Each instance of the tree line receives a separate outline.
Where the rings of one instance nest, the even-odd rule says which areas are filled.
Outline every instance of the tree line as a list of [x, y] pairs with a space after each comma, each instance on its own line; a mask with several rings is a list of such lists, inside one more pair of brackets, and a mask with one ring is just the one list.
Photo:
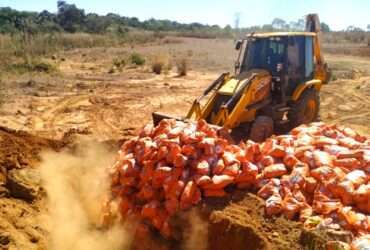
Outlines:
[[[208, 25], [197, 23], [184, 24], [175, 21], [151, 19], [142, 21], [135, 17], [127, 17], [112, 13], [105, 15], [100, 15], [93, 13], [86, 13], [83, 9], [79, 8], [74, 4], [70, 4], [65, 1], [57, 1], [57, 13], [52, 13], [46, 10], [39, 12], [19, 11], [6, 7], [0, 8], [0, 33], [10, 33], [25, 32], [29, 34], [39, 33], [62, 32], [67, 32], [71, 33], [80, 32], [84, 32], [98, 34], [111, 33], [123, 35], [133, 29], [140, 29], [158, 32], [162, 32], [205, 33], [215, 34], [217, 36], [231, 36], [237, 32], [264, 31], [287, 30], [304, 30], [304, 20], [300, 19], [296, 22], [287, 22], [281, 18], [276, 18], [269, 24], [244, 28], [233, 28], [229, 25], [222, 27], [215, 25]], [[330, 27], [325, 23], [321, 23], [323, 32], [330, 32]], [[362, 31], [359, 27], [349, 26], [347, 31]], [[370, 23], [367, 28], [370, 29]]]

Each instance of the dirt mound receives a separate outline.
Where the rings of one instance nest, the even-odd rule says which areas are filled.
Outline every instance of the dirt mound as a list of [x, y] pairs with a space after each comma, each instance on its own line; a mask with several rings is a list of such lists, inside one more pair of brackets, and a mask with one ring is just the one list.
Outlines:
[[[137, 234], [134, 242], [133, 249], [138, 250], [161, 249], [203, 249], [218, 249], [223, 250], [231, 249], [235, 250], [244, 249], [302, 249], [307, 244], [307, 240], [302, 242], [302, 238], [310, 238], [310, 242], [315, 241], [319, 242], [319, 236], [314, 234], [305, 237], [302, 223], [288, 220], [283, 217], [266, 218], [264, 211], [264, 201], [260, 198], [253, 194], [245, 191], [235, 190], [231, 197], [223, 198], [208, 198], [199, 206], [174, 218], [171, 222], [178, 234], [182, 233], [178, 240], [167, 241], [162, 238], [158, 232], [153, 232], [142, 234]], [[324, 241], [328, 238], [324, 236]]]
[[13, 130], [5, 127], [0, 127], [0, 166], [5, 167], [8, 171], [12, 169], [17, 168], [34, 167], [40, 160], [39, 153], [44, 149], [53, 149], [57, 150], [63, 146], [62, 142], [42, 138], [26, 133], [27, 132]]
[[40, 187], [37, 181], [39, 174], [36, 167], [40, 160], [39, 154], [42, 150], [47, 149], [58, 150], [64, 143], [45, 139], [22, 132], [12, 130], [4, 127], [0, 127], [0, 165], [1, 169], [0, 192], [0, 208], [1, 212], [0, 217], [0, 249], [46, 249], [46, 237], [47, 233], [43, 221], [40, 217], [41, 213], [45, 208], [42, 197], [40, 197], [38, 191]]
[[239, 191], [233, 195], [234, 201], [230, 203], [221, 209], [214, 205], [210, 204], [208, 209], [214, 210], [210, 215], [209, 233], [208, 242], [208, 249], [301, 249], [299, 241], [302, 228], [302, 224], [298, 222], [288, 220], [282, 217], [267, 218], [264, 214], [264, 201], [253, 194]]

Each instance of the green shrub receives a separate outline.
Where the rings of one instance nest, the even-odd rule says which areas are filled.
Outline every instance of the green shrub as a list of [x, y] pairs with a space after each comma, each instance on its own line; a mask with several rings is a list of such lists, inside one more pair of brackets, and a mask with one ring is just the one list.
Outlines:
[[135, 65], [142, 66], [140, 65], [144, 65], [146, 60], [145, 59], [141, 54], [137, 53], [132, 53], [130, 57], [130, 62]]

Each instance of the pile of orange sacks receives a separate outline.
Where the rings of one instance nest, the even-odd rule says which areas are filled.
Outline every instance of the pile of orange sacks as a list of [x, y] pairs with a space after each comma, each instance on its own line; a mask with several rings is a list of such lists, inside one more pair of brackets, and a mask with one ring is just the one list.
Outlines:
[[325, 221], [351, 231], [356, 238], [353, 242], [362, 242], [369, 243], [370, 219], [370, 140], [349, 128], [321, 123], [314, 123], [294, 128], [289, 135], [274, 136], [259, 144], [249, 140], [236, 146], [219, 135], [219, 130], [202, 120], [195, 124], [163, 119], [156, 128], [149, 124], [144, 127], [138, 136], [124, 143], [119, 151], [116, 162], [110, 169], [112, 197], [120, 199], [119, 209], [123, 218], [130, 216], [138, 217], [160, 231], [163, 236], [171, 237], [170, 217], [180, 210], [186, 210], [201, 202], [203, 197], [222, 197], [226, 195], [225, 186], [256, 191], [258, 196], [266, 200], [266, 216], [283, 215], [289, 219], [298, 219], [310, 226], [308, 219], [317, 216]]

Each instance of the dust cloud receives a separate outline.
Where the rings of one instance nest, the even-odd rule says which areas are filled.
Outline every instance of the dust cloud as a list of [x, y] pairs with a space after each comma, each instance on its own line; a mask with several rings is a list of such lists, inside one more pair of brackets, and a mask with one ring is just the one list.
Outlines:
[[186, 250], [191, 250], [195, 249], [200, 250], [204, 250], [208, 249], [208, 223], [200, 217], [200, 215], [199, 211], [195, 208], [194, 207], [186, 216], [187, 220], [188, 218], [189, 227], [184, 233], [184, 242], [183, 249]]
[[106, 167], [109, 166], [114, 158], [114, 153], [110, 152], [101, 146], [89, 146], [79, 147], [73, 154], [64, 152], [64, 153], [47, 152], [42, 155], [41, 174], [43, 182], [43, 186], [47, 193], [47, 202], [48, 212], [43, 218], [50, 233], [48, 244], [48, 248], [54, 250], [68, 249], [83, 250], [128, 249], [130, 244], [131, 237], [122, 225], [114, 225], [107, 229], [102, 229], [101, 224], [102, 218], [101, 214], [102, 202], [108, 190], [108, 182], [105, 172]]

